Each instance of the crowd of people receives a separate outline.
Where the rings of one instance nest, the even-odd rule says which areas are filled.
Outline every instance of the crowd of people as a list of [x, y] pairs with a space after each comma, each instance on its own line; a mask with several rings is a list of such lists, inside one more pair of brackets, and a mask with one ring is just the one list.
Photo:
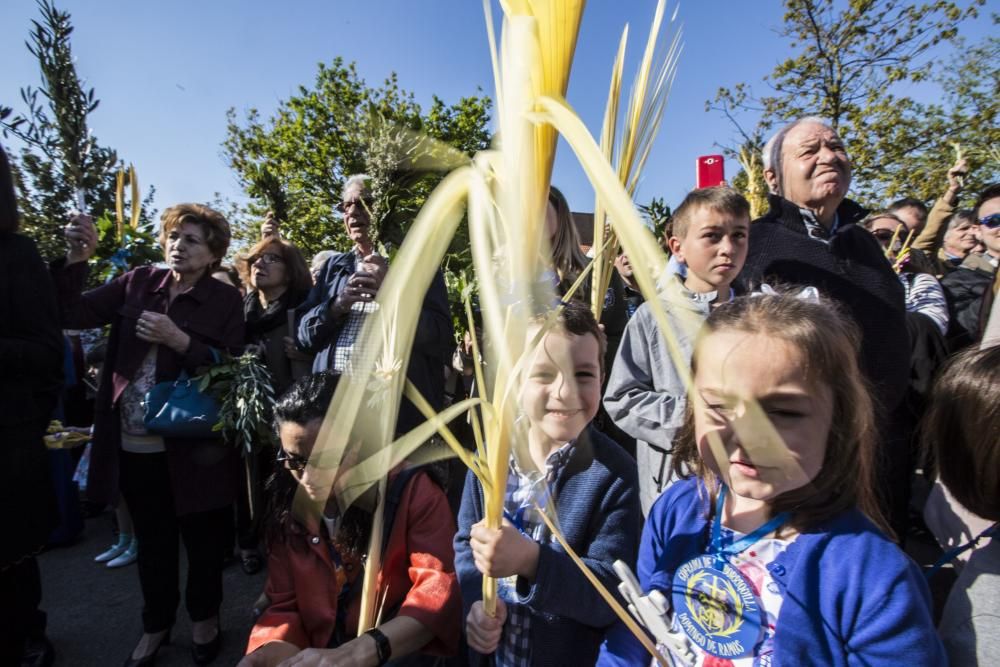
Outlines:
[[[637, 266], [620, 255], [598, 321], [589, 307], [590, 285], [566, 294], [589, 264], [566, 198], [552, 186], [545, 221], [556, 314], [540, 307], [525, 336], [538, 344], [520, 371], [518, 410], [501, 527], [487, 525], [484, 483], [460, 464], [398, 465], [390, 469], [377, 523], [370, 503], [341, 508], [330, 490], [351, 467], [332, 472], [310, 458], [337, 386], [369, 352], [361, 332], [391, 266], [374, 248], [367, 177], [348, 177], [338, 205], [351, 249], [305, 257], [269, 216], [258, 241], [225, 266], [231, 239], [227, 219], [207, 206], [181, 203], [162, 213], [162, 264], [135, 267], [94, 289], [84, 287], [99, 238], [91, 217], [79, 212], [66, 225], [67, 254], [47, 263], [21, 233], [9, 166], [0, 153], [0, 395], [0, 497], [9, 528], [0, 550], [0, 665], [51, 665], [37, 558], [56, 520], [42, 439], [51, 420], [65, 411], [64, 370], [74, 355], [64, 332], [97, 328], [106, 333], [93, 409], [86, 491], [88, 502], [116, 510], [117, 541], [96, 560], [137, 565], [143, 635], [111, 661], [150, 666], [170, 636], [181, 598], [179, 548], [187, 552], [184, 604], [191, 620], [190, 655], [199, 666], [215, 661], [224, 638], [219, 621], [225, 561], [235, 557], [248, 575], [267, 567], [266, 583], [242, 630], [226, 628], [226, 642], [247, 642], [240, 667], [412, 664], [649, 665], [653, 646], [667, 665], [975, 665], [1000, 661], [1000, 542], [990, 542], [1000, 518], [1000, 301], [1000, 183], [983, 189], [971, 209], [961, 209], [966, 162], [953, 164], [933, 205], [907, 197], [873, 213], [847, 198], [852, 169], [847, 148], [829, 125], [811, 116], [784, 125], [763, 149], [770, 210], [754, 221], [745, 197], [725, 185], [691, 191], [676, 209], [663, 245], [671, 260], [662, 267]], [[153, 427], [146, 404], [155, 386], [196, 376], [221, 358], [250, 350], [272, 377], [274, 438], [242, 454], [218, 432], [194, 436]], [[435, 411], [477, 393], [472, 331], [457, 346], [443, 273], [438, 271], [424, 297], [405, 375]], [[361, 597], [370, 543], [382, 544], [375, 578], [378, 622], [362, 633]], [[925, 525], [945, 553], [933, 568], [922, 568], [904, 552], [908, 535]], [[570, 553], [631, 611], [642, 638], [618, 616]], [[395, 430], [406, 433], [425, 420], [417, 405], [403, 399]], [[634, 277], [642, 271], [658, 275], [656, 301], [645, 302]], [[484, 576], [497, 579], [497, 598], [484, 600]], [[454, 430], [474, 450], [467, 419]], [[933, 601], [928, 579], [947, 595]]]

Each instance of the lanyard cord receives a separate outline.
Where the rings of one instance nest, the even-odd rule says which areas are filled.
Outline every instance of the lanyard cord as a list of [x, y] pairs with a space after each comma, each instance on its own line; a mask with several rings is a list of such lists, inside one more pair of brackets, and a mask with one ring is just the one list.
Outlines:
[[951, 549], [944, 553], [925, 574], [927, 580], [932, 579], [935, 574], [945, 565], [954, 560], [960, 555], [966, 551], [977, 547], [979, 542], [984, 538], [992, 538], [997, 532], [999, 524], [994, 523], [969, 541], [962, 545]]
[[744, 551], [768, 534], [775, 531], [787, 522], [790, 517], [789, 512], [782, 512], [775, 516], [752, 532], [723, 548], [721, 544], [721, 520], [727, 488], [724, 484], [720, 490], [716, 504], [716, 510], [712, 525], [711, 544], [711, 551], [716, 557], [717, 564], [721, 566], [728, 556], [736, 555]]

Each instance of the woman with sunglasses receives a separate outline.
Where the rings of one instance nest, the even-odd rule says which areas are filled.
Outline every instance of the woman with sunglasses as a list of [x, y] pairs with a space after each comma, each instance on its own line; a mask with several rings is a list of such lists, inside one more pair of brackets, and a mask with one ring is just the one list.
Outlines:
[[860, 224], [872, 234], [883, 248], [887, 257], [897, 269], [897, 275], [904, 289], [907, 313], [919, 313], [928, 317], [942, 337], [947, 333], [949, 321], [948, 307], [945, 296], [940, 284], [933, 274], [933, 268], [925, 254], [917, 250], [912, 250], [901, 260], [899, 256], [908, 233], [906, 226], [902, 219], [892, 212], [879, 212], [869, 216]]
[[[309, 461], [324, 415], [336, 389], [337, 375], [322, 372], [297, 381], [275, 406], [275, 417], [281, 445], [278, 455], [279, 464], [268, 484], [270, 495], [265, 529], [269, 555], [268, 581], [264, 590], [269, 602], [250, 633], [246, 656], [237, 667], [266, 667], [299, 664], [378, 665], [412, 654], [405, 664], [434, 664], [435, 656], [455, 654], [461, 625], [461, 600], [454, 568], [453, 536], [456, 528], [444, 493], [423, 469], [404, 469], [390, 475], [386, 498], [381, 565], [378, 577], [379, 620], [376, 627], [358, 637], [360, 598], [372, 520], [371, 513], [355, 504], [341, 514], [330, 490], [335, 480], [330, 471]], [[317, 516], [302, 509], [314, 503], [296, 503], [297, 492], [322, 507]]]
[[982, 253], [971, 252], [962, 262], [960, 266], [942, 279], [942, 285], [948, 298], [951, 316], [948, 338], [949, 347], [954, 352], [980, 341], [995, 293], [994, 287], [997, 268], [1000, 263], [1000, 183], [995, 183], [984, 189], [978, 198], [974, 210], [974, 217], [978, 222], [979, 235], [984, 248]]
[[[279, 396], [298, 378], [310, 373], [312, 358], [296, 350], [294, 344], [294, 309], [303, 302], [313, 283], [303, 255], [295, 245], [274, 234], [265, 237], [235, 262], [241, 278], [250, 291], [244, 299], [244, 311], [248, 349], [257, 348], [271, 375], [275, 396]], [[262, 559], [258, 549], [259, 522], [250, 508], [260, 506], [260, 483], [271, 473], [274, 451], [270, 446], [257, 446], [248, 466], [249, 475], [241, 476], [241, 486], [236, 515], [237, 540], [242, 570], [250, 576], [262, 568]]]

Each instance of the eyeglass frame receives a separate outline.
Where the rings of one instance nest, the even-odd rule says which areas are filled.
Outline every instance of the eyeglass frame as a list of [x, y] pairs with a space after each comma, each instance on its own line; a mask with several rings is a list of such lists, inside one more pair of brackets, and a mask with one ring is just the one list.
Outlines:
[[374, 203], [374, 198], [367, 195], [353, 200], [339, 202], [335, 207], [338, 212], [342, 213], [346, 213], [348, 209], [358, 206], [360, 204], [366, 211], [370, 211]]
[[302, 472], [309, 464], [309, 458], [303, 457], [289, 453], [283, 447], [279, 447], [276, 456], [275, 461], [283, 465], [283, 467], [291, 472]]
[[315, 470], [327, 470], [339, 467], [338, 465], [329, 465], [329, 463], [324, 464], [323, 459], [311, 460], [311, 457], [304, 457], [287, 452], [284, 448], [279, 446], [276, 454], [275, 461], [282, 464], [285, 469], [294, 472], [301, 472], [305, 470], [307, 466], [312, 465]]
[[[285, 259], [283, 256], [276, 253], [271, 253], [265, 252], [250, 258], [249, 263], [252, 266], [262, 259], [265, 265], [269, 265], [279, 263], [285, 263]], [[264, 259], [269, 257], [274, 259]]]

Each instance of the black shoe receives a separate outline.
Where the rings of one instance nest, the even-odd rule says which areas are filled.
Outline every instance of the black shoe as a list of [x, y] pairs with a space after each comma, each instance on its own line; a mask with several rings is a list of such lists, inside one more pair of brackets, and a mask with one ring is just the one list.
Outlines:
[[220, 625], [214, 638], [208, 642], [201, 644], [192, 641], [191, 653], [194, 661], [197, 665], [206, 665], [212, 662], [219, 654], [221, 647], [221, 639], [222, 633]]
[[20, 664], [20, 667], [50, 667], [54, 664], [55, 653], [54, 649], [48, 638], [43, 635], [41, 637], [35, 638], [29, 637], [26, 641]]
[[161, 647], [170, 643], [171, 629], [168, 629], [163, 638], [151, 653], [141, 658], [135, 659], [130, 655], [125, 662], [123, 667], [150, 667], [155, 664], [156, 656]]
[[259, 572], [263, 566], [261, 555], [256, 551], [249, 551], [240, 555], [242, 570], [248, 575], [253, 575]]

